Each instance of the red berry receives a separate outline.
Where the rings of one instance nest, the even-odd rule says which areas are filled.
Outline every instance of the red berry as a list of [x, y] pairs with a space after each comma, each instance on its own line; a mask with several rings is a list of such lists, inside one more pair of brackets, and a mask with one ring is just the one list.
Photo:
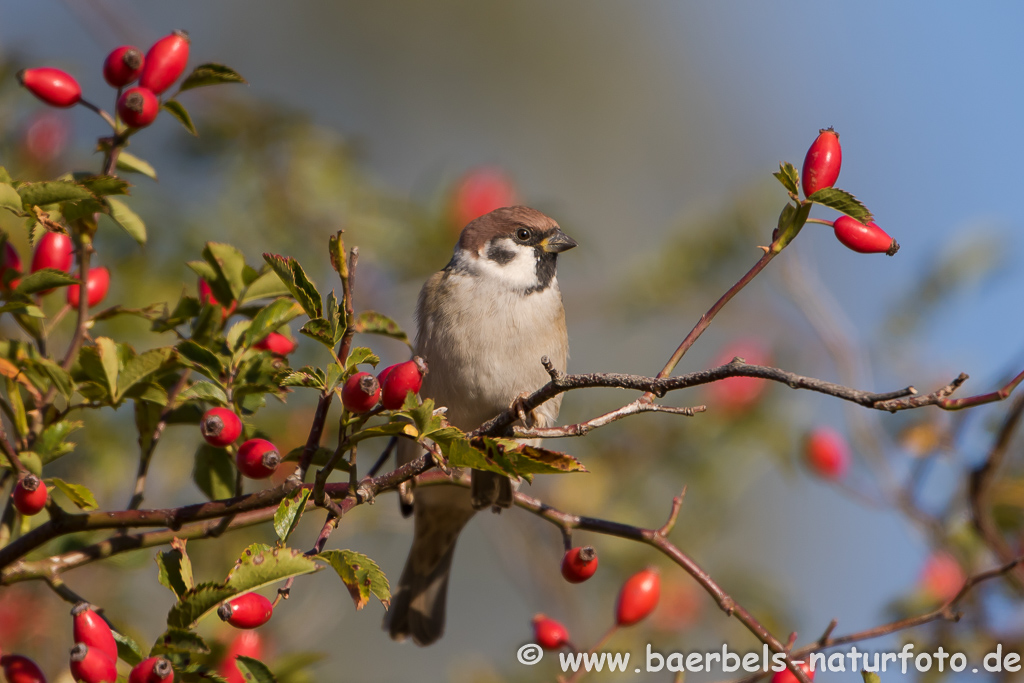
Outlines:
[[107, 57], [103, 67], [103, 75], [108, 84], [117, 89], [135, 81], [139, 76], [143, 68], [144, 58], [140, 50], [133, 46], [121, 46], [112, 51]]
[[[757, 401], [767, 386], [768, 380], [751, 377], [731, 377], [706, 385], [711, 406], [730, 414], [741, 413], [751, 408]], [[768, 365], [771, 361], [770, 353], [759, 343], [753, 340], [742, 340], [726, 347], [713, 363], [714, 366], [725, 365], [737, 357], [742, 358], [746, 363], [754, 365]]]
[[201, 432], [205, 440], [211, 445], [222, 448], [232, 443], [242, 434], [242, 424], [240, 418], [230, 409], [222, 407], [214, 407], [205, 412], [200, 422]]
[[260, 660], [263, 656], [263, 648], [262, 639], [257, 631], [243, 631], [231, 642], [218, 669], [218, 673], [230, 683], [246, 683], [234, 662], [239, 655]]
[[[0, 285], [6, 280], [7, 272], [10, 271], [13, 273], [20, 274], [22, 270], [22, 264], [20, 256], [14, 246], [9, 241], [5, 241], [3, 253], [0, 257]], [[16, 287], [18, 282], [18, 278], [12, 275], [10, 282], [3, 286], [8, 286], [12, 289]]]
[[862, 223], [849, 216], [844, 215], [834, 220], [834, 229], [837, 239], [843, 244], [852, 250], [861, 253], [885, 253], [891, 256], [899, 250], [899, 244], [887, 234], [873, 221], [867, 224]]
[[616, 621], [619, 626], [629, 626], [637, 623], [647, 617], [657, 606], [660, 595], [660, 574], [655, 568], [647, 568], [631, 576], [624, 584], [619, 593], [616, 608]]
[[[799, 681], [793, 673], [788, 668], [774, 674], [770, 683], [799, 683]], [[813, 680], [814, 678], [815, 672], [811, 671], [810, 668], [809, 663], [803, 662], [796, 666], [803, 671], [807, 675], [809, 679]]]
[[74, 246], [70, 237], [66, 234], [55, 232], [46, 232], [39, 240], [34, 251], [31, 268], [32, 273], [48, 267], [66, 272], [70, 271], [74, 258]]
[[598, 559], [596, 551], [592, 546], [585, 546], [572, 548], [565, 553], [561, 565], [561, 572], [564, 578], [571, 583], [580, 583], [587, 580], [595, 573], [598, 566]]
[[928, 557], [919, 577], [919, 583], [924, 593], [930, 598], [937, 601], [947, 602], [957, 595], [964, 585], [966, 577], [957, 559], [947, 552], [937, 552]]
[[246, 476], [253, 479], [262, 479], [270, 477], [281, 462], [281, 457], [275, 445], [268, 440], [256, 438], [244, 442], [237, 452], [236, 463], [239, 470]]
[[262, 340], [253, 345], [253, 348], [259, 350], [265, 350], [282, 357], [289, 355], [297, 348], [297, 343], [291, 340], [282, 334], [277, 332], [271, 332]]
[[23, 515], [30, 516], [37, 514], [44, 508], [48, 498], [47, 488], [40, 478], [32, 474], [28, 474], [19, 481], [13, 490], [13, 500], [15, 508]]
[[127, 90], [122, 94], [117, 103], [117, 113], [121, 120], [131, 128], [142, 128], [151, 124], [159, 114], [160, 104], [156, 96], [149, 88], [138, 86]]
[[210, 286], [203, 278], [199, 278], [198, 283], [198, 289], [201, 302], [205, 304], [212, 302], [215, 305], [221, 306], [222, 310], [222, 317], [226, 318], [234, 311], [237, 306], [237, 302], [232, 300], [229, 307], [225, 308], [213, 294]]
[[5, 655], [0, 658], [0, 665], [3, 669], [7, 683], [46, 683], [46, 679], [42, 672], [33, 660], [21, 655]]
[[176, 30], [171, 34], [160, 39], [150, 48], [145, 57], [140, 78], [140, 85], [151, 90], [154, 94], [160, 94], [173, 84], [183, 72], [188, 60], [190, 42], [186, 31]]
[[549, 650], [554, 650], [559, 649], [569, 644], [569, 637], [567, 629], [559, 622], [547, 617], [542, 614], [536, 614], [532, 620], [534, 641], [543, 648]]
[[810, 147], [805, 157], [801, 175], [803, 188], [805, 196], [809, 196], [820, 189], [833, 187], [840, 173], [842, 155], [839, 140], [839, 136], [831, 127], [820, 131], [819, 135]]
[[[110, 282], [110, 272], [108, 268], [104, 267], [90, 269], [86, 285], [88, 306], [93, 307], [100, 303], [105, 297], [108, 291]], [[70, 285], [67, 289], [67, 303], [76, 309], [80, 302], [80, 285]]]
[[117, 683], [116, 661], [109, 657], [98, 648], [88, 646], [84, 643], [79, 642], [72, 649], [70, 653], [70, 666], [73, 677], [80, 683]]
[[342, 391], [342, 400], [346, 409], [353, 413], [364, 413], [373, 409], [379, 401], [381, 394], [380, 382], [368, 372], [360, 372], [351, 376], [346, 382]]
[[173, 683], [174, 679], [174, 673], [171, 665], [169, 661], [161, 657], [150, 657], [137, 664], [131, 671], [129, 677], [129, 683]]
[[81, 89], [75, 78], [62, 70], [50, 67], [23, 69], [17, 75], [20, 84], [42, 101], [52, 106], [64, 108], [73, 106], [81, 100]]
[[269, 621], [273, 613], [273, 606], [271, 601], [259, 593], [246, 593], [228, 602], [223, 603], [218, 609], [218, 616], [236, 628], [251, 629], [261, 626]]
[[380, 373], [378, 380], [381, 385], [382, 397], [381, 402], [384, 408], [389, 410], [401, 408], [409, 392], [418, 393], [422, 385], [422, 380], [427, 371], [426, 363], [419, 356], [411, 360], [391, 366]]
[[452, 214], [454, 227], [459, 231], [471, 221], [496, 209], [514, 205], [518, 203], [514, 185], [502, 169], [493, 167], [480, 167], [467, 172], [458, 182], [453, 193]]
[[821, 477], [832, 480], [839, 480], [846, 474], [850, 461], [850, 453], [849, 448], [843, 436], [833, 429], [823, 427], [813, 430], [805, 440], [805, 458], [808, 465]]
[[117, 645], [111, 629], [105, 620], [91, 608], [88, 603], [83, 602], [77, 604], [71, 612], [73, 619], [73, 637], [75, 643], [83, 643], [93, 649], [97, 649], [113, 661], [117, 661]]

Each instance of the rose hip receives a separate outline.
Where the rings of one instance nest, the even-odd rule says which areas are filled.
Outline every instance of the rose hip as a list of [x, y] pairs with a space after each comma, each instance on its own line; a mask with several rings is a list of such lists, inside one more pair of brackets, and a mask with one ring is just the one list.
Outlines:
[[28, 474], [19, 481], [13, 490], [13, 502], [16, 509], [25, 516], [32, 516], [38, 513], [44, 508], [48, 498], [47, 488], [40, 478], [33, 474]]
[[46, 683], [46, 678], [38, 666], [34, 661], [27, 657], [20, 655], [9, 654], [0, 657], [0, 665], [3, 669], [5, 678], [8, 683]]
[[200, 430], [207, 443], [217, 447], [222, 448], [232, 443], [242, 434], [242, 423], [239, 417], [230, 409], [222, 407], [214, 407], [205, 412], [200, 422]]
[[270, 600], [257, 593], [246, 593], [228, 602], [223, 603], [218, 609], [217, 613], [220, 618], [235, 627], [243, 629], [254, 629], [268, 622], [273, 613], [273, 606]]
[[140, 85], [159, 95], [174, 83], [183, 72], [188, 61], [190, 40], [186, 31], [176, 30], [171, 34], [160, 39], [152, 46], [145, 56], [140, 78]]
[[20, 84], [39, 99], [48, 104], [55, 107], [66, 108], [77, 104], [81, 99], [81, 88], [77, 81], [67, 73], [59, 69], [48, 67], [42, 67], [21, 70], [17, 75]]
[[116, 663], [98, 648], [88, 646], [84, 643], [79, 642], [72, 649], [70, 653], [70, 666], [73, 677], [80, 683], [116, 683], [117, 679]]
[[105, 620], [91, 608], [88, 603], [80, 602], [70, 611], [73, 618], [73, 634], [74, 642], [81, 643], [98, 650], [114, 661], [117, 659], [117, 645], [111, 629]]
[[243, 475], [253, 479], [264, 479], [270, 477], [277, 468], [281, 461], [281, 457], [275, 445], [268, 440], [256, 438], [244, 442], [237, 452], [236, 463]]
[[833, 187], [840, 173], [842, 155], [839, 140], [839, 136], [831, 127], [820, 131], [819, 135], [809, 148], [804, 161], [801, 176], [803, 189], [806, 197], [821, 189]]
[[838, 480], [844, 476], [849, 468], [850, 458], [849, 448], [844, 437], [833, 429], [822, 427], [814, 430], [808, 435], [805, 444], [805, 460], [812, 470], [825, 479]]
[[74, 258], [74, 248], [72, 240], [67, 234], [55, 232], [47, 232], [40, 237], [34, 252], [31, 267], [32, 273], [48, 267], [66, 272], [70, 271]]
[[571, 583], [580, 583], [587, 580], [596, 572], [598, 565], [598, 559], [596, 551], [592, 546], [585, 546], [572, 548], [565, 553], [561, 565], [561, 572], [564, 578]]
[[[90, 308], [99, 304], [105, 297], [109, 289], [110, 279], [110, 270], [104, 267], [90, 269], [86, 285], [87, 303]], [[76, 309], [80, 302], [80, 284], [67, 287], [67, 303]]]
[[173, 669], [169, 661], [161, 657], [154, 656], [144, 660], [135, 666], [131, 671], [129, 677], [129, 683], [173, 683], [174, 679], [174, 674]]
[[656, 608], [660, 595], [660, 576], [657, 570], [653, 568], [647, 568], [631, 576], [624, 584], [619, 593], [616, 608], [616, 621], [619, 626], [629, 626], [637, 623], [645, 618]]
[[426, 364], [422, 358], [416, 357], [411, 360], [391, 366], [382, 371], [378, 377], [382, 393], [381, 402], [384, 408], [390, 410], [401, 408], [409, 392], [418, 393], [422, 385], [423, 377], [427, 372]]
[[562, 648], [569, 643], [569, 637], [567, 629], [559, 622], [542, 614], [538, 614], [533, 617], [532, 622], [534, 637], [534, 641], [543, 648], [549, 650], [554, 650]]
[[117, 112], [122, 121], [131, 128], [142, 128], [151, 124], [159, 114], [160, 104], [154, 92], [144, 86], [137, 86], [127, 90], [122, 94], [117, 103]]
[[373, 409], [380, 399], [381, 389], [379, 381], [367, 372], [359, 372], [351, 376], [346, 382], [342, 391], [342, 400], [346, 409], [353, 413], [364, 413]]
[[144, 58], [141, 51], [133, 46], [122, 46], [113, 50], [107, 57], [104, 63], [103, 70], [104, 78], [111, 87], [119, 88], [133, 82], [139, 77], [144, 63]]
[[836, 219], [833, 224], [835, 235], [840, 242], [852, 250], [861, 253], [885, 253], [891, 256], [899, 250], [899, 244], [887, 234], [873, 221], [867, 224], [862, 223], [851, 217], [844, 215]]
[[285, 357], [294, 352], [297, 347], [297, 343], [289, 339], [281, 333], [275, 332], [271, 332], [262, 340], [253, 345], [254, 349], [268, 351], [277, 356]]

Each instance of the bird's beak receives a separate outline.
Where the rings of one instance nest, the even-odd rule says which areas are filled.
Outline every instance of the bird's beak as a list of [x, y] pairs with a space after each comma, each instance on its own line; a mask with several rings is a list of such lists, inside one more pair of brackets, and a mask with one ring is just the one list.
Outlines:
[[539, 243], [543, 250], [550, 253], [559, 253], [570, 249], [579, 245], [578, 243], [559, 229], [556, 229], [552, 234], [544, 239]]

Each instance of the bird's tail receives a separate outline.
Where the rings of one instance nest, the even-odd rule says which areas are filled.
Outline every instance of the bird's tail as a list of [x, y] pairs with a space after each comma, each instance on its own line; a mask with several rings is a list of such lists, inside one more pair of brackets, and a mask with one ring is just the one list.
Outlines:
[[493, 472], [481, 470], [471, 470], [471, 501], [474, 509], [479, 510], [491, 507], [502, 508], [510, 508], [513, 502], [513, 489], [511, 480], [506, 476]]
[[462, 488], [438, 486], [421, 488], [416, 491], [414, 538], [407, 561], [383, 625], [393, 639], [403, 640], [409, 637], [418, 645], [425, 646], [435, 642], [444, 634], [447, 589], [455, 546], [459, 533], [475, 512], [469, 503], [469, 492]]

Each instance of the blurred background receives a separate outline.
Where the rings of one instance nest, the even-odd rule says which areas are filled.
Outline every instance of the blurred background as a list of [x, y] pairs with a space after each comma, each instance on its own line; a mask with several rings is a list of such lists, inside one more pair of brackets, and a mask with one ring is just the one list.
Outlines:
[[[1024, 275], [1014, 256], [1024, 245], [1015, 206], [1024, 140], [1013, 132], [1024, 104], [1020, 75], [1024, 8], [1015, 4], [817, 3], [541, 2], [329, 3], [0, 0], [0, 165], [26, 181], [100, 167], [92, 150], [105, 125], [86, 109], [50, 110], [17, 87], [13, 73], [24, 66], [59, 66], [79, 78], [86, 97], [110, 111], [114, 92], [102, 81], [101, 61], [118, 44], [148, 45], [178, 27], [192, 36], [190, 63], [222, 62], [238, 70], [249, 83], [183, 93], [200, 134], [194, 139], [168, 114], [132, 140], [130, 151], [158, 168], [159, 183], [137, 175], [129, 203], [147, 222], [151, 242], [142, 249], [108, 222], [97, 236], [98, 262], [113, 269], [111, 302], [134, 307], [196, 291], [187, 266], [208, 239], [236, 244], [257, 267], [265, 250], [296, 256], [321, 290], [333, 286], [326, 239], [340, 228], [360, 251], [356, 306], [389, 314], [412, 333], [415, 297], [426, 275], [444, 266], [465, 217], [466, 193], [511, 197], [549, 213], [581, 246], [560, 258], [559, 275], [569, 326], [572, 371], [656, 373], [702, 313], [757, 260], [787, 196], [771, 175], [782, 159], [799, 165], [819, 129], [833, 125], [841, 136], [844, 166], [837, 185], [856, 194], [902, 247], [896, 256], [853, 254], [823, 225], [808, 225], [795, 243], [729, 305], [678, 367], [682, 373], [739, 356], [868, 390], [936, 389], [963, 371], [971, 375], [962, 395], [995, 389], [1024, 362], [1019, 305]], [[540, 478], [527, 491], [566, 511], [651, 527], [663, 524], [673, 495], [688, 489], [673, 539], [781, 639], [794, 630], [801, 646], [816, 639], [834, 617], [841, 635], [922, 611], [942, 597], [932, 578], [937, 557], [954, 557], [954, 571], [978, 571], [996, 564], [972, 535], [963, 500], [967, 473], [984, 459], [1007, 404], [951, 415], [932, 409], [889, 415], [851, 408], [825, 396], [754, 383], [736, 395], [708, 388], [670, 395], [672, 405], [709, 405], [695, 418], [643, 414], [554, 447], [577, 455], [591, 474]], [[582, 533], [574, 541], [596, 545], [602, 563], [594, 580], [572, 587], [558, 575], [562, 539], [555, 528], [516, 510], [477, 516], [456, 551], [446, 638], [428, 650], [391, 642], [379, 626], [384, 612], [376, 601], [357, 613], [337, 577], [323, 573], [299, 581], [264, 633], [271, 665], [300, 650], [323, 655], [291, 680], [533, 681], [555, 678], [554, 656], [530, 669], [515, 662], [515, 651], [530, 638], [530, 616], [542, 611], [566, 624], [575, 643], [588, 647], [607, 629], [620, 582], [649, 563], [663, 570], [663, 602], [651, 620], [618, 635], [607, 648], [640, 654], [648, 641], [659, 651], [759, 650], [759, 642], [716, 607], [682, 571], [644, 546]], [[66, 580], [144, 644], [159, 635], [172, 595], [157, 583], [151, 552], [139, 552], [75, 571]], [[88, 484], [106, 509], [125, 505], [136, 460], [131, 411], [92, 414], [75, 455], [56, 463], [53, 474]], [[71, 644], [67, 605], [38, 585], [0, 588], [0, 648], [33, 655], [56, 680]], [[892, 650], [907, 638], [983, 655], [992, 641], [1019, 652], [1024, 626], [1017, 593], [993, 585], [966, 608], [971, 619], [866, 643], [867, 649]], [[396, 584], [412, 533], [391, 495], [346, 517], [328, 544], [367, 553]], [[157, 452], [146, 505], [171, 507], [202, 498], [190, 478], [197, 429], [170, 430]], [[803, 465], [802, 442], [809, 429], [837, 429], [850, 444], [853, 465], [840, 484], [827, 482]], [[286, 450], [304, 443], [316, 395], [302, 389], [258, 414], [256, 422]], [[218, 580], [252, 538], [273, 542], [270, 528], [188, 545], [201, 580]], [[568, 394], [561, 415], [568, 424], [633, 400], [619, 390]], [[999, 520], [1014, 534], [1020, 527], [1020, 446], [1013, 446]], [[104, 333], [133, 339], [141, 348], [168, 343], [136, 320], [109, 323]], [[292, 367], [329, 362], [318, 345], [302, 337]], [[366, 338], [387, 365], [408, 355], [399, 341]], [[311, 512], [291, 544], [304, 549], [314, 541], [323, 517]], [[894, 501], [912, 490], [916, 523]], [[29, 251], [27, 234], [5, 225], [22, 254]], [[672, 680], [666, 672], [600, 680]], [[860, 679], [853, 673], [819, 675], [819, 681]], [[210, 639], [229, 637], [207, 622]]]

